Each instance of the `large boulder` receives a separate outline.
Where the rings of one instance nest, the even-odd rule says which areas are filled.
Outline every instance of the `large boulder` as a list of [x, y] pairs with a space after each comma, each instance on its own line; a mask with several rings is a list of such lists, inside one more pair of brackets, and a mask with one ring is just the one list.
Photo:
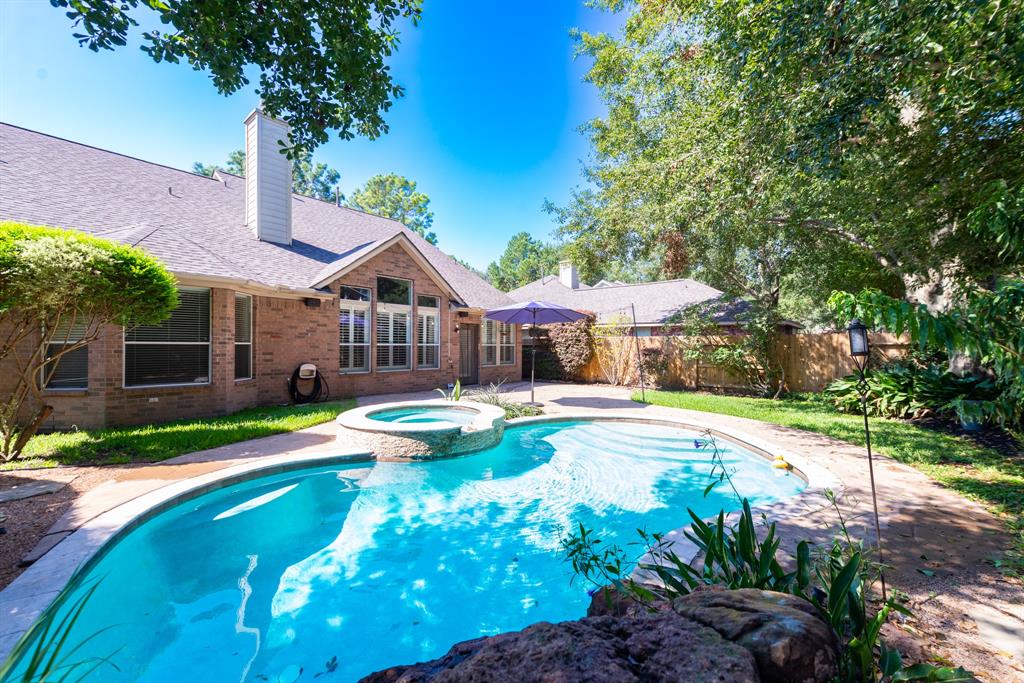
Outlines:
[[837, 643], [833, 631], [810, 603], [791, 595], [753, 589], [729, 590], [710, 588], [667, 602], [644, 607], [610, 588], [596, 592], [586, 618], [573, 622], [535, 624], [522, 631], [457, 643], [444, 657], [425, 663], [395, 667], [364, 678], [365, 683], [437, 683], [460, 681], [483, 683], [567, 683], [715, 681], [762, 681], [766, 683], [826, 683], [837, 674]]
[[766, 683], [823, 683], [832, 679], [836, 673], [838, 644], [834, 632], [809, 602], [792, 595], [754, 589], [698, 591], [673, 601], [671, 610], [684, 617], [713, 629], [726, 639], [747, 649], [755, 658], [761, 679]]
[[676, 683], [680, 682], [755, 683], [759, 680], [754, 659], [746, 649], [723, 639], [716, 631], [667, 611], [660, 613], [618, 618], [609, 616], [591, 617], [574, 622], [534, 624], [522, 631], [468, 641], [455, 645], [444, 657], [425, 663], [389, 668], [362, 679], [363, 683], [640, 683]]

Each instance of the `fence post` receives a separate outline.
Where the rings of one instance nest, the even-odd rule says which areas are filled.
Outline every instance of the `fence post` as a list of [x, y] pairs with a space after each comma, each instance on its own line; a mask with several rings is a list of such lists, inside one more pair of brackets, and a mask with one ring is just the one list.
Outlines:
[[645, 391], [645, 381], [642, 363], [642, 357], [639, 340], [637, 324], [635, 312], [635, 304], [630, 304], [632, 313], [634, 337], [636, 346], [638, 362], [638, 368], [640, 383], [642, 398], [642, 402], [646, 402]]

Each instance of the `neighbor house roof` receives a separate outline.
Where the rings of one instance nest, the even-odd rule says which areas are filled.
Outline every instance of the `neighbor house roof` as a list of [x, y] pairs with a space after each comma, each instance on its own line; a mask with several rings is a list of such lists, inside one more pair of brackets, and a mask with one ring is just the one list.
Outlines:
[[563, 284], [558, 276], [547, 276], [509, 292], [508, 296], [517, 301], [541, 300], [596, 314], [599, 321], [607, 321], [617, 315], [632, 317], [631, 304], [634, 308], [638, 325], [658, 325], [678, 320], [678, 314], [695, 305], [719, 302], [723, 305], [715, 309], [715, 320], [723, 323], [735, 321], [735, 316], [748, 307], [745, 302], [729, 298], [721, 291], [691, 279], [680, 279], [634, 284], [622, 284], [603, 281], [593, 287], [570, 288]]
[[405, 245], [419, 253], [465, 305], [490, 309], [512, 303], [507, 296], [398, 222], [297, 194], [292, 195], [293, 240], [290, 246], [257, 240], [245, 223], [245, 191], [243, 178], [221, 173], [214, 179], [6, 124], [0, 123], [0, 219], [75, 229], [144, 248], [176, 273], [241, 280], [278, 288], [308, 289], [318, 286], [333, 271], [339, 271], [400, 234]]

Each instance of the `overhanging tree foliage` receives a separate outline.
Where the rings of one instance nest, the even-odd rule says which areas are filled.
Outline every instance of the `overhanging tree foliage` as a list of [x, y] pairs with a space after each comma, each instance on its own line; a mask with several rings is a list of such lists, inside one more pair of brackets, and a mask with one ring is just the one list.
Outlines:
[[994, 422], [1016, 429], [1024, 428], [1024, 189], [1000, 181], [989, 184], [982, 192], [979, 204], [967, 215], [966, 228], [976, 241], [986, 246], [993, 269], [1006, 273], [980, 283], [968, 281], [961, 283], [959, 300], [945, 312], [937, 313], [924, 304], [898, 300], [870, 288], [855, 294], [837, 291], [830, 299], [829, 304], [843, 323], [856, 316], [869, 325], [887, 329], [897, 334], [908, 334], [921, 350], [937, 350], [968, 359], [976, 376], [958, 382], [990, 378], [995, 384], [994, 398], [982, 400], [954, 400], [952, 406], [965, 420]]
[[5, 368], [0, 399], [0, 455], [5, 461], [17, 457], [32, 436], [53, 411], [43, 392], [63, 356], [94, 342], [104, 325], [154, 324], [162, 321], [177, 304], [175, 281], [160, 263], [141, 250], [74, 231], [0, 221], [0, 362]]
[[246, 67], [259, 69], [258, 96], [267, 115], [288, 120], [291, 127], [290, 142], [307, 152], [326, 141], [332, 129], [344, 140], [360, 134], [372, 139], [388, 131], [383, 117], [393, 99], [402, 95], [402, 88], [395, 83], [385, 62], [398, 45], [397, 23], [404, 18], [415, 24], [421, 15], [421, 0], [284, 0], [248, 2], [213, 2], [205, 0], [117, 0], [50, 0], [53, 6], [66, 10], [80, 44], [94, 51], [125, 46], [133, 29], [142, 27], [142, 50], [157, 62], [188, 62], [194, 69], [207, 71], [219, 93], [229, 95], [249, 84]]
[[[769, 302], [785, 286], [801, 295], [817, 281], [850, 288], [873, 284], [942, 312], [954, 302], [963, 286], [1005, 273], [1008, 264], [989, 258], [990, 244], [975, 239], [968, 225], [972, 212], [995, 196], [1014, 197], [1024, 170], [1024, 61], [1020, 57], [1024, 10], [1018, 3], [912, 0], [905, 2], [828, 2], [653, 0], [630, 3], [611, 0], [604, 5], [630, 11], [622, 37], [580, 34], [581, 50], [595, 59], [589, 74], [608, 106], [608, 115], [588, 126], [596, 158], [587, 174], [594, 187], [579, 194], [562, 223], [567, 235], [605, 252], [644, 256], [681, 243], [683, 262], [696, 274], [731, 291]], [[800, 276], [805, 270], [819, 277], [812, 283]]]

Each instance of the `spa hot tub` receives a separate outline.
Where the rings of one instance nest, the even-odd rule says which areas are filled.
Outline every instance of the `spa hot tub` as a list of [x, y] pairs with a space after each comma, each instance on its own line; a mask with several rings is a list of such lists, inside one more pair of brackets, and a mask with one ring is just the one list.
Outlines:
[[501, 441], [505, 425], [504, 410], [492, 405], [467, 401], [437, 400], [389, 403], [362, 407], [341, 413], [338, 418], [338, 440], [347, 447], [370, 450], [381, 460], [414, 460], [456, 456], [490, 447]]

